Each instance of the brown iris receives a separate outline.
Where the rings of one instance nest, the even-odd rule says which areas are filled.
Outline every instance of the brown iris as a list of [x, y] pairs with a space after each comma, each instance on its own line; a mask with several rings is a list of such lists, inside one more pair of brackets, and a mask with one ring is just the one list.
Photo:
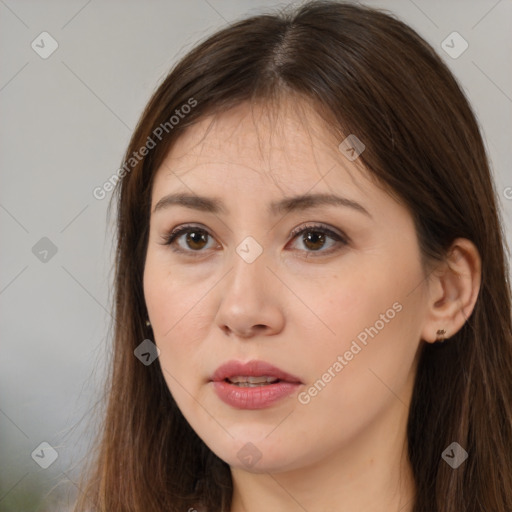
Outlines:
[[199, 250], [203, 248], [207, 243], [207, 238], [208, 234], [202, 231], [191, 231], [187, 233], [186, 240], [187, 245], [192, 249], [196, 249]]
[[325, 243], [325, 234], [318, 232], [312, 231], [304, 233], [303, 240], [305, 244], [308, 249], [313, 250], [317, 250], [322, 248]]

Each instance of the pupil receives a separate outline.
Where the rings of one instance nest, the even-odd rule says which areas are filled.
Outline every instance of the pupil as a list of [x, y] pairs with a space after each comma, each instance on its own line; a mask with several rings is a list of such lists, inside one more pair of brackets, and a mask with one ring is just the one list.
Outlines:
[[[187, 235], [187, 244], [192, 248], [200, 249], [201, 248], [206, 244], [206, 240], [205, 233], [199, 232], [194, 232], [189, 232]], [[199, 244], [199, 247], [193, 245], [195, 244]], [[203, 246], [200, 242], [204, 242]]]
[[[305, 245], [311, 249], [316, 250], [321, 248], [325, 242], [325, 234], [321, 233], [310, 232], [305, 235], [304, 239]], [[316, 243], [317, 247], [311, 247], [310, 244], [312, 242], [314, 246]], [[320, 242], [320, 245], [318, 246], [318, 242]]]

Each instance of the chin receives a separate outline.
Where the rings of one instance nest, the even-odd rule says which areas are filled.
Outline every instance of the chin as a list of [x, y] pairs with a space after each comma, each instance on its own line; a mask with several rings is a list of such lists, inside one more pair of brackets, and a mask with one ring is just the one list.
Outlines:
[[299, 468], [302, 464], [293, 447], [287, 447], [277, 438], [271, 440], [251, 437], [246, 431], [243, 438], [237, 437], [236, 440], [231, 440], [221, 446], [217, 444], [209, 445], [216, 455], [225, 462], [233, 469], [238, 469], [257, 474], [264, 473], [278, 473]]

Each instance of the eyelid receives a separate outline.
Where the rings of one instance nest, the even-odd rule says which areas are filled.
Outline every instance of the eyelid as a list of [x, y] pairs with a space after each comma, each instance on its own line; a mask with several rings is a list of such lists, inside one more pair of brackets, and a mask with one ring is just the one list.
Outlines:
[[299, 234], [305, 231], [309, 230], [313, 231], [315, 230], [323, 232], [332, 237], [336, 239], [340, 239], [347, 243], [350, 241], [349, 237], [342, 232], [335, 231], [334, 229], [321, 223], [310, 222], [312, 223], [307, 223], [296, 228], [291, 232], [289, 236], [295, 238]]

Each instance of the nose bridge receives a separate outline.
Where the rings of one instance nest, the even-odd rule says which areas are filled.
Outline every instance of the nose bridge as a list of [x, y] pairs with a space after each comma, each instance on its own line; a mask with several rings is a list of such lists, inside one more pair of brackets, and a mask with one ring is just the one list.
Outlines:
[[235, 251], [238, 256], [248, 265], [251, 265], [258, 260], [262, 259], [261, 257], [264, 252], [263, 241], [261, 241], [261, 234], [259, 242], [253, 235], [248, 235], [236, 246]]
[[232, 255], [231, 269], [228, 274], [221, 290], [221, 294], [216, 321], [217, 326], [227, 333], [231, 332], [236, 335], [245, 338], [264, 331], [266, 335], [278, 332], [282, 329], [284, 321], [281, 309], [276, 302], [272, 284], [270, 280], [275, 278], [267, 268], [268, 259], [262, 245], [255, 238], [248, 236], [239, 243]]
[[[267, 254], [264, 249], [263, 244], [257, 241], [253, 236], [249, 235], [244, 238], [235, 248], [235, 252], [233, 255], [233, 266], [231, 278], [230, 277], [231, 284], [238, 293], [247, 293], [256, 292], [261, 293], [260, 284], [264, 282], [266, 278], [265, 274], [269, 272], [266, 267], [267, 263]], [[247, 289], [249, 285], [253, 290]], [[240, 286], [243, 289], [239, 290]]]
[[227, 274], [222, 282], [217, 297], [214, 325], [226, 335], [246, 340], [257, 339], [261, 336], [267, 337], [278, 334], [285, 328], [286, 322], [283, 305], [282, 284], [271, 270], [280, 259], [279, 254], [275, 250], [279, 245], [269, 231], [268, 217], [261, 207], [246, 204], [250, 199], [246, 194], [246, 203], [242, 204], [243, 198], [239, 198], [238, 209], [233, 218], [234, 222], [229, 239], [233, 242], [232, 248], [226, 256]]

